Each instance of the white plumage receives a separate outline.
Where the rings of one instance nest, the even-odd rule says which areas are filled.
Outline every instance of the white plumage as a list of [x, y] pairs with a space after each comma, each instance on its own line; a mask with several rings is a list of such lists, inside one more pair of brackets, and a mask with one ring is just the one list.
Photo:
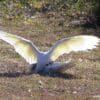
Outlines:
[[65, 38], [61, 40], [58, 41], [49, 51], [45, 52], [38, 51], [40, 50], [29, 40], [23, 38], [19, 36], [15, 35], [2, 31], [0, 31], [0, 39], [4, 40], [5, 41], [13, 46], [14, 46], [16, 52], [24, 58], [29, 64], [33, 66], [34, 72], [38, 73], [39, 72], [47, 72], [45, 73], [59, 71], [61, 69], [66, 67], [66, 69], [70, 67], [66, 66], [67, 65], [69, 64], [69, 61], [62, 63], [55, 63], [54, 61], [60, 56], [65, 53], [67, 54], [74, 51], [75, 52], [79, 51], [83, 51], [91, 49], [96, 48], [97, 45], [99, 44], [100, 40], [98, 37], [94, 36], [84, 35], [74, 36], [69, 38]]

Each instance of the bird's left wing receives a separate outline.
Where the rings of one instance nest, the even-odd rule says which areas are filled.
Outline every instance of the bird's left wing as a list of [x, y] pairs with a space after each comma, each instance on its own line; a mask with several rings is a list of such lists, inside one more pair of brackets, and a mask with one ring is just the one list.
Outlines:
[[51, 48], [49, 52], [50, 54], [50, 58], [53, 62], [54, 61], [61, 55], [65, 53], [67, 53], [67, 54], [74, 51], [75, 52], [80, 51], [84, 51], [90, 49], [96, 48], [96, 44], [97, 46], [100, 41], [100, 39], [99, 38], [95, 36], [84, 35], [80, 35], [78, 36], [71, 37], [69, 38], [65, 38], [61, 40], [60, 40]]
[[5, 41], [13, 46], [14, 46], [16, 52], [20, 54], [29, 64], [32, 64], [37, 62], [37, 57], [38, 53], [39, 53], [37, 48], [33, 45], [31, 41], [25, 39], [19, 36], [12, 34], [2, 31], [0, 31], [0, 39], [4, 40]]

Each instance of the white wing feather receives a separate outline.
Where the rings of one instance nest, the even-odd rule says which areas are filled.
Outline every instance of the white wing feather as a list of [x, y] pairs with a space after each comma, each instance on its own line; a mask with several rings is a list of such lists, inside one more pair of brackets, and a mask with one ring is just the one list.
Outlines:
[[51, 48], [49, 52], [50, 52], [50, 58], [53, 62], [54, 61], [61, 55], [65, 53], [67, 53], [67, 54], [74, 51], [75, 52], [79, 51], [83, 51], [91, 49], [96, 48], [96, 47], [100, 41], [100, 39], [99, 38], [95, 36], [83, 35], [78, 35], [80, 36], [76, 36], [69, 38], [65, 38], [59, 41]]
[[0, 39], [4, 40], [5, 41], [13, 46], [14, 46], [16, 52], [17, 52], [30, 64], [36, 63], [37, 61], [37, 57], [38, 53], [39, 53], [37, 48], [33, 45], [31, 41], [25, 39], [16, 35], [11, 34], [6, 32], [0, 31]]

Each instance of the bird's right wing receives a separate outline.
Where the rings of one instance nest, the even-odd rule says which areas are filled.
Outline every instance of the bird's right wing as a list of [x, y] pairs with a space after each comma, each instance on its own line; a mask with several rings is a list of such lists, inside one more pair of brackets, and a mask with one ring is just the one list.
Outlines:
[[11, 34], [6, 32], [0, 31], [0, 39], [1, 39], [10, 44], [13, 46], [14, 46], [16, 52], [22, 56], [29, 64], [32, 64], [37, 63], [37, 57], [39, 52], [37, 48], [33, 45], [31, 41], [25, 39], [16, 35]]
[[81, 35], [72, 37], [68, 38], [65, 38], [61, 40], [60, 40], [51, 48], [49, 52], [50, 54], [50, 58], [53, 62], [54, 61], [60, 56], [65, 53], [67, 53], [67, 54], [71, 52], [85, 51], [90, 49], [97, 48], [95, 47], [99, 44], [100, 40], [99, 38], [95, 36], [84, 35]]

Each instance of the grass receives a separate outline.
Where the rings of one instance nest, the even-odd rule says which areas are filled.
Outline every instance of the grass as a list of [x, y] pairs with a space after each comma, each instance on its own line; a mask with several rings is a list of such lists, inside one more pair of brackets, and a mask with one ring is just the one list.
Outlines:
[[[9, 45], [2, 41], [0, 41], [0, 93], [0, 99], [3, 100], [52, 100], [50, 99], [59, 100], [95, 100], [99, 100], [100, 92], [100, 47], [99, 47], [95, 50], [89, 51], [91, 52], [86, 52], [70, 53], [69, 55], [65, 55], [60, 58], [62, 62], [62, 60], [66, 60], [71, 58], [73, 62], [75, 65], [75, 67], [70, 69], [66, 71], [67, 72], [61, 76], [63, 77], [57, 76], [53, 77], [47, 76], [43, 76], [36, 74], [27, 74], [29, 69], [28, 64], [19, 55], [15, 53], [14, 49]], [[19, 35], [24, 37], [33, 41], [33, 43], [39, 47], [40, 49], [45, 51], [49, 49], [56, 41], [64, 37], [66, 37], [81, 34], [91, 34], [99, 32], [100, 28], [98, 27], [96, 30], [91, 28], [87, 29], [79, 26], [80, 27], [75, 27], [67, 26], [68, 22], [70, 22], [70, 20], [68, 19], [64, 19], [61, 15], [53, 14], [56, 12], [51, 12], [51, 15], [47, 14], [37, 14], [33, 19], [19, 20], [2, 20], [2, 22], [0, 25], [0, 30], [4, 30], [13, 34]]]

